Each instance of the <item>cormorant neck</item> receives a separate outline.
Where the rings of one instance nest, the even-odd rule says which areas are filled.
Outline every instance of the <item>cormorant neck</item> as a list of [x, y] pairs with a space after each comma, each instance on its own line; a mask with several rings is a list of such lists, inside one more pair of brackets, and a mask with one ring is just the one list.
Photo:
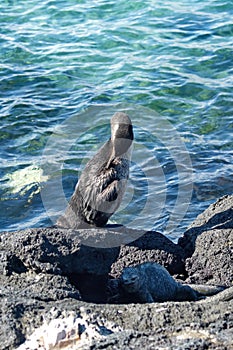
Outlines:
[[125, 155], [129, 149], [132, 144], [132, 140], [130, 139], [114, 138], [116, 139], [110, 139], [111, 147], [112, 148], [108, 162], [106, 167], [109, 168], [112, 161], [117, 157], [127, 157]]

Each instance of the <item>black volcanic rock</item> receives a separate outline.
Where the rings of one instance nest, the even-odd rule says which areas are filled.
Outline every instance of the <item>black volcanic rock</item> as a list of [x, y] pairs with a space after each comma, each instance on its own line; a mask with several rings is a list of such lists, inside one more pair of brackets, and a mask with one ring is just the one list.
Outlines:
[[192, 283], [202, 283], [222, 285], [227, 286], [231, 286], [233, 282], [233, 196], [228, 195], [221, 198], [215, 203], [209, 206], [203, 213], [199, 215], [189, 228], [179, 240], [178, 243], [184, 250], [186, 257], [186, 272], [188, 276], [185, 282]]
[[[14, 232], [6, 232], [1, 234], [0, 239], [1, 244], [3, 264], [2, 271], [5, 274], [9, 274], [12, 272], [18, 272], [32, 270], [38, 273], [43, 272], [55, 274], [87, 273], [101, 275], [108, 273], [112, 264], [119, 254], [119, 247], [114, 247], [104, 248], [98, 247], [98, 241], [99, 237], [105, 237], [107, 230], [102, 229], [84, 230], [76, 231], [64, 229], [52, 228], [40, 228], [38, 229], [30, 229]], [[86, 242], [95, 244], [95, 237], [97, 241], [96, 246], [85, 245]]]
[[184, 250], [187, 257], [189, 257], [194, 253], [195, 247], [196, 238], [204, 232], [212, 230], [223, 230], [228, 229], [233, 230], [233, 195], [228, 195], [221, 198], [214, 203], [209, 206], [206, 210], [197, 217], [184, 234], [178, 241], [178, 243]]
[[195, 245], [195, 250], [192, 256], [186, 260], [186, 270], [189, 277], [185, 282], [203, 284], [201, 283], [209, 284], [229, 286], [233, 285], [233, 229], [216, 229], [203, 232], [202, 234], [197, 237]]
[[123, 267], [142, 263], [146, 261], [154, 261], [163, 265], [173, 274], [182, 273], [189, 275], [186, 282], [231, 285], [233, 272], [232, 261], [232, 196], [226, 196], [205, 211], [179, 241], [179, 245], [175, 244], [159, 233], [133, 230], [123, 227], [109, 227], [98, 229], [85, 229], [76, 231], [54, 228], [31, 229], [15, 232], [5, 232], [0, 234], [0, 294], [1, 298], [0, 321], [0, 350], [12, 350], [20, 346], [17, 350], [48, 349], [58, 349], [65, 345], [79, 348], [83, 350], [96, 349], [138, 349], [171, 348], [175, 350], [184, 350], [188, 348], [196, 350], [209, 349], [215, 350], [232, 349], [233, 309], [233, 301], [231, 295], [227, 300], [214, 298], [193, 302], [171, 302], [144, 304], [120, 304], [107, 304], [105, 292], [108, 281], [116, 281]]
[[121, 245], [119, 255], [116, 261], [112, 265], [111, 271], [111, 275], [115, 277], [119, 277], [123, 268], [127, 266], [134, 266], [141, 263], [150, 261], [151, 262], [156, 262], [166, 267], [168, 271], [172, 274], [184, 274], [184, 260], [185, 255], [183, 249], [179, 246], [171, 241], [166, 237], [160, 233], [152, 231], [149, 231], [136, 240], [128, 244]]

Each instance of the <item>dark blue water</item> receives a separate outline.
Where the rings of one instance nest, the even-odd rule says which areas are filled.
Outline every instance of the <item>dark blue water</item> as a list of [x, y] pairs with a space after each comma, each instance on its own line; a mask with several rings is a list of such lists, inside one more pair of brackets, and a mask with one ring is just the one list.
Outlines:
[[128, 190], [120, 211], [112, 218], [112, 222], [122, 223], [135, 228], [157, 229], [176, 239], [200, 212], [222, 195], [232, 193], [233, 183], [233, 132], [233, 2], [229, 0], [188, 1], [184, 0], [147, 1], [67, 0], [28, 0], [2, 0], [0, 6], [0, 154], [1, 158], [0, 191], [1, 205], [0, 230], [11, 230], [50, 225], [63, 210], [75, 186], [79, 173], [87, 160], [109, 136], [109, 120], [116, 110], [126, 110], [135, 125], [135, 142]]

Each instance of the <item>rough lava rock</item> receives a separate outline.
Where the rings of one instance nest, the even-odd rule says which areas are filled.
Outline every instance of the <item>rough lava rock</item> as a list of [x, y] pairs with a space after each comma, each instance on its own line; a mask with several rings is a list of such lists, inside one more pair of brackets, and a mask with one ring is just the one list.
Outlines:
[[[0, 321], [0, 349], [9, 350], [18, 348], [20, 350], [73, 348], [90, 349], [148, 349], [156, 348], [181, 350], [190, 349], [198, 350], [211, 349], [220, 350], [233, 348], [233, 301], [230, 296], [227, 301], [212, 299], [210, 303], [203, 300], [195, 302], [171, 302], [144, 304], [97, 304], [104, 300], [103, 293], [108, 278], [117, 276], [125, 265], [135, 265], [149, 260], [161, 263], [173, 273], [184, 270], [185, 263], [190, 282], [215, 283], [231, 286], [233, 273], [232, 260], [232, 196], [226, 196], [204, 212], [180, 240], [179, 245], [174, 244], [161, 235], [156, 233], [133, 230], [123, 227], [108, 227], [104, 229], [86, 229], [78, 231], [66, 230], [55, 228], [33, 229], [15, 232], [6, 232], [0, 234], [0, 294], [1, 298]], [[189, 258], [184, 261], [185, 255]]]
[[[54, 228], [41, 228], [39, 229], [29, 229], [16, 232], [8, 232], [2, 233], [0, 237], [1, 247], [1, 261], [0, 270], [1, 274], [8, 276], [25, 273], [58, 275], [68, 280], [65, 282], [76, 287], [86, 301], [92, 300], [96, 302], [103, 302], [106, 298], [105, 286], [112, 263], [115, 261], [119, 253], [119, 247], [115, 247], [103, 248], [99, 246], [109, 232], [105, 229], [82, 230], [78, 231]], [[94, 246], [84, 245], [88, 242]], [[116, 232], [117, 237], [119, 232]], [[39, 283], [37, 280], [37, 287]]]
[[114, 247], [104, 248], [98, 247], [98, 241], [95, 246], [84, 245], [87, 240], [92, 238], [105, 236], [107, 230], [101, 229], [85, 230], [75, 231], [66, 229], [50, 228], [40, 228], [38, 229], [30, 229], [14, 232], [6, 232], [1, 234], [0, 238], [2, 259], [4, 260], [3, 274], [9, 274], [12, 272], [20, 272], [30, 270], [37, 272], [35, 273], [43, 272], [47, 273], [68, 275], [74, 273], [80, 274], [85, 272], [90, 274], [101, 275], [107, 274], [119, 253], [119, 247]]
[[196, 238], [204, 232], [216, 230], [223, 230], [228, 229], [232, 231], [233, 229], [233, 195], [226, 195], [218, 200], [214, 203], [209, 206], [206, 210], [197, 217], [184, 234], [178, 241], [178, 244], [183, 248], [185, 252], [187, 257], [190, 257], [193, 253], [195, 249]]
[[[15, 349], [21, 344], [19, 350], [38, 349], [38, 343], [41, 350], [67, 348], [60, 345], [64, 344], [69, 345], [76, 349], [88, 350], [113, 349], [152, 349], [156, 348], [182, 350], [190, 349], [199, 350], [210, 349], [215, 350], [232, 349], [233, 309], [233, 301], [213, 303], [187, 302], [171, 302], [147, 304], [103, 305], [85, 303], [81, 301], [66, 299], [54, 302], [46, 302], [30, 299], [19, 299], [7, 300], [2, 306], [2, 331], [0, 346], [1, 350]], [[90, 328], [99, 328], [98, 336], [93, 338], [93, 333], [87, 336], [88, 328], [81, 321], [78, 327], [71, 329], [70, 336], [64, 333], [61, 337], [62, 325], [65, 319], [70, 317], [74, 317], [84, 319]], [[51, 339], [57, 338], [49, 347], [42, 346], [44, 333], [40, 331], [40, 327], [45, 327]], [[36, 347], [29, 347], [30, 339], [38, 340]], [[54, 330], [50, 324], [56, 321], [60, 328]], [[81, 345], [83, 340], [87, 341], [86, 345]], [[67, 323], [65, 330], [69, 327]]]
[[201, 283], [217, 285], [231, 286], [233, 283], [233, 229], [216, 229], [204, 232], [199, 236], [197, 237], [194, 252], [191, 258], [186, 259], [186, 270], [189, 277], [185, 282], [192, 283]]
[[184, 264], [185, 258], [184, 250], [176, 244], [175, 244], [166, 237], [160, 233], [152, 231], [148, 231], [142, 236], [136, 240], [128, 244], [121, 245], [119, 255], [116, 261], [112, 265], [111, 271], [111, 275], [118, 279], [124, 267], [133, 266], [140, 264], [144, 262], [156, 262], [162, 265], [172, 274], [184, 274]]
[[184, 249], [186, 256], [192, 256], [186, 259], [186, 270], [188, 277], [185, 282], [192, 283], [202, 283], [222, 285], [227, 286], [231, 286], [233, 282], [233, 196], [228, 195], [221, 198], [215, 203], [211, 205], [201, 214], [197, 218], [186, 232], [182, 238], [180, 238], [178, 244], [182, 246]]
[[162, 265], [172, 274], [184, 274], [184, 264], [185, 258], [184, 250], [176, 244], [171, 241], [166, 237], [160, 233], [152, 231], [149, 231], [135, 241], [128, 244], [121, 245], [120, 251], [119, 255], [117, 259], [112, 265], [111, 271], [111, 275], [118, 279], [124, 267], [130, 266], [134, 266], [148, 261], [152, 262], [156, 262]]

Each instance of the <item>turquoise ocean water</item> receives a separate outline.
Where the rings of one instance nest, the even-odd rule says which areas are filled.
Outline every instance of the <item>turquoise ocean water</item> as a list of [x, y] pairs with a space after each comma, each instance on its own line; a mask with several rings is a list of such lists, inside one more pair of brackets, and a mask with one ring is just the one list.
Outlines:
[[[149, 229], [153, 228], [177, 238], [200, 212], [222, 195], [232, 193], [233, 179], [233, 0], [196, 0], [192, 1], [180, 0], [109, 1], [105, 0], [1, 0], [0, 5], [0, 180], [0, 196], [1, 200], [0, 231], [50, 225], [64, 206], [61, 194], [68, 200], [73, 190], [81, 169], [86, 161], [109, 136], [109, 119], [116, 110], [127, 110], [135, 126], [135, 142], [128, 190], [121, 210], [112, 218], [112, 222], [118, 222], [134, 227]], [[168, 230], [168, 223], [172, 229]]]

